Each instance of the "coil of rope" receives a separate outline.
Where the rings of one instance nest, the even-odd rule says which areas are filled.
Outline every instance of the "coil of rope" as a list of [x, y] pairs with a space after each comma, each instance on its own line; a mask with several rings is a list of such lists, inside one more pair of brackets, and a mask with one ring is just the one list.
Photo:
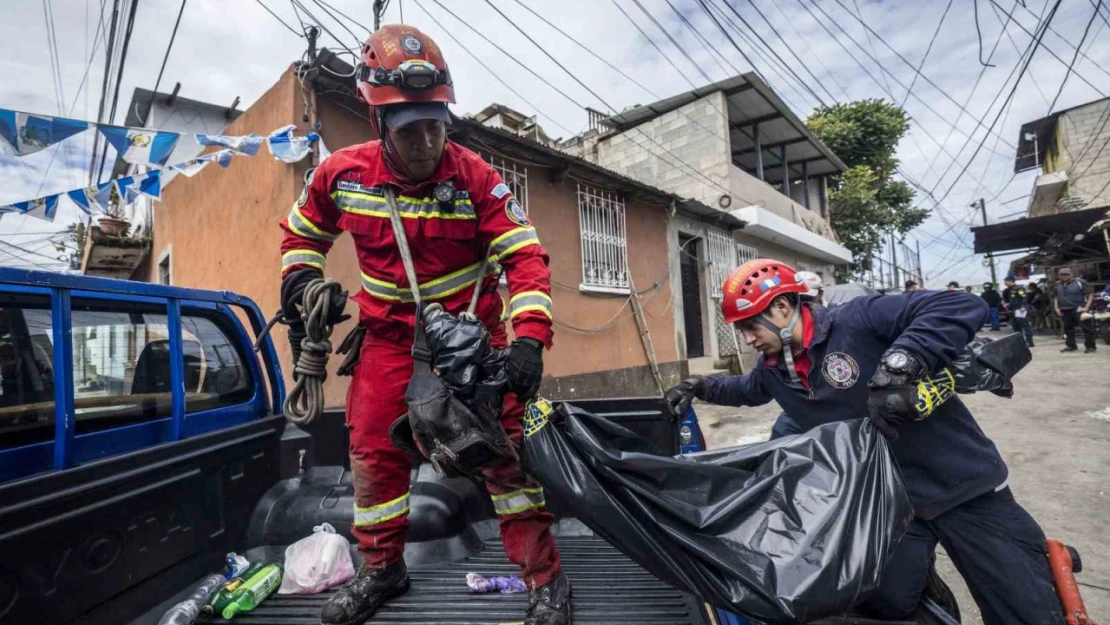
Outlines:
[[294, 385], [287, 395], [283, 406], [286, 419], [298, 425], [309, 424], [321, 416], [324, 406], [323, 384], [326, 379], [328, 356], [333, 350], [330, 340], [334, 327], [327, 323], [331, 298], [342, 290], [342, 286], [338, 281], [326, 279], [313, 279], [304, 291], [301, 317], [305, 330], [305, 336], [301, 339], [299, 353], [294, 354]]

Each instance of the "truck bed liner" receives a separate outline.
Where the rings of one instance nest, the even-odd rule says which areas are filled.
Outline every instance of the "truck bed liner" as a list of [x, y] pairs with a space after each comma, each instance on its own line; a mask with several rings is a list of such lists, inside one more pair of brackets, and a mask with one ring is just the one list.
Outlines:
[[[702, 605], [694, 598], [663, 584], [600, 538], [593, 536], [570, 536], [557, 539], [564, 569], [573, 587], [574, 621], [576, 625], [657, 624], [676, 625], [708, 625]], [[490, 575], [517, 575], [519, 570], [506, 559], [500, 539], [485, 541], [479, 552], [465, 560], [411, 568], [412, 587], [408, 594], [388, 603], [369, 621], [369, 625], [388, 624], [439, 623], [457, 625], [499, 625], [522, 622], [527, 602], [526, 594], [505, 595], [497, 594], [474, 595], [467, 591], [465, 577], [468, 572]], [[252, 612], [234, 619], [244, 625], [314, 625], [318, 623], [321, 608], [330, 596], [330, 592], [317, 595], [274, 595]], [[217, 617], [201, 623], [228, 623]]]

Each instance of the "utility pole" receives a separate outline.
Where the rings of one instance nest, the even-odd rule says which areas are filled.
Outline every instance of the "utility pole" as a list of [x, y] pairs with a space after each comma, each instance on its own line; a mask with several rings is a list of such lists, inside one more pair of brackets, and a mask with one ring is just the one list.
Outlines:
[[897, 289], [899, 282], [899, 270], [898, 266], [895, 236], [893, 229], [890, 233], [890, 240], [892, 264], [892, 288]]
[[384, 13], [384, 5], [387, 0], [374, 0], [373, 6], [374, 18], [374, 31], [379, 30], [381, 18]]
[[[997, 279], [995, 261], [992, 253], [988, 252], [986, 255], [990, 263], [991, 281], [993, 285], [997, 286]], [[985, 200], [981, 198], [978, 201], [971, 204], [972, 208], [978, 206], [981, 212], [982, 219], [984, 227], [988, 225], [987, 215], [985, 208]]]

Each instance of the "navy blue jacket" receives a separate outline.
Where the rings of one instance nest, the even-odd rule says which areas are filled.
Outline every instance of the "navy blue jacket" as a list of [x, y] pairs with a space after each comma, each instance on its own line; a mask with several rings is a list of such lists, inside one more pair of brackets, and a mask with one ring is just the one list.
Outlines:
[[[922, 360], [931, 371], [949, 363], [969, 343], [987, 318], [988, 307], [980, 297], [960, 291], [920, 291], [904, 294], [861, 297], [834, 308], [813, 307], [814, 335], [808, 350], [811, 364], [808, 390], [791, 387], [784, 368], [767, 366], [762, 358], [749, 375], [707, 378], [706, 402], [731, 406], [762, 405], [775, 399], [803, 431], [830, 422], [867, 416], [868, 383], [883, 353], [892, 346], [902, 347]], [[1003, 483], [1008, 475], [1007, 468], [993, 442], [985, 435], [958, 396], [952, 396], [928, 418], [899, 428], [900, 438], [889, 445], [900, 466], [917, 516], [928, 520]]]

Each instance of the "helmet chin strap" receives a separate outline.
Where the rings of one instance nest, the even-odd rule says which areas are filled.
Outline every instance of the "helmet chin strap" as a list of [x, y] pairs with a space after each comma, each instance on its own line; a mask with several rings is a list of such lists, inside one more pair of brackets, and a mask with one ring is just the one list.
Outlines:
[[800, 318], [801, 304], [799, 303], [794, 309], [789, 322], [785, 328], [781, 328], [762, 315], [756, 316], [756, 321], [769, 330], [776, 333], [780, 337], [783, 347], [783, 355], [791, 381], [798, 382], [799, 380], [794, 364], [794, 360], [792, 350], [793, 334], [793, 330]]

